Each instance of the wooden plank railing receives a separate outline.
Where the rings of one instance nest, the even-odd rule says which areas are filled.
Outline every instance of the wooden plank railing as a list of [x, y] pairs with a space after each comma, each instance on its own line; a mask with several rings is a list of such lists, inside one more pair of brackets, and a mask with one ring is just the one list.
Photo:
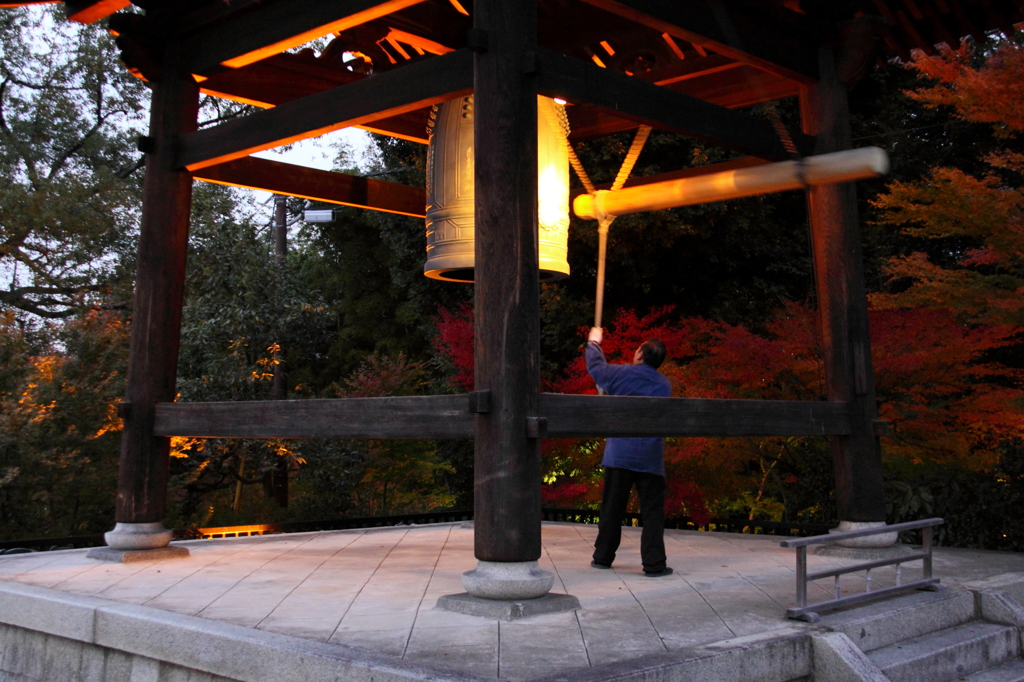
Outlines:
[[467, 439], [473, 437], [473, 418], [466, 395], [451, 395], [305, 400], [183, 403], [161, 403], [156, 406], [155, 435], [224, 438], [359, 438], [382, 439]]
[[[155, 435], [232, 438], [359, 438], [392, 439], [469, 439], [474, 437], [474, 414], [489, 410], [481, 392], [472, 394], [342, 399], [197, 403], [161, 403], [156, 406]], [[541, 394], [539, 415], [523, 425], [531, 436], [541, 438], [576, 437], [790, 436], [845, 435], [851, 431], [846, 403], [798, 401], [725, 400], [550, 394]]]
[[[940, 517], [866, 529], [782, 541], [779, 546], [796, 549], [796, 607], [788, 608], [786, 614], [788, 618], [804, 620], [813, 623], [819, 620], [819, 612], [860, 603], [903, 592], [929, 588], [939, 583], [939, 579], [932, 576], [932, 528], [945, 523]], [[807, 569], [807, 547], [812, 545], [833, 544], [846, 540], [917, 529], [922, 529], [922, 551], [892, 558], [860, 563], [808, 574]], [[807, 583], [830, 577], [834, 577], [834, 598], [807, 605]], [[840, 597], [840, 576], [866, 570], [866, 591], [846, 597]], [[872, 591], [871, 569], [896, 565], [896, 585]], [[922, 579], [906, 583], [902, 582], [901, 567], [903, 563], [919, 560], [923, 562]]]

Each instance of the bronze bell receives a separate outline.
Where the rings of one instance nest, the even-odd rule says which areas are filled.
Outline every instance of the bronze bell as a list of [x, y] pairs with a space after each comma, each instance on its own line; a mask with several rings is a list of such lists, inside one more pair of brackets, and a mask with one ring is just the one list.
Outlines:
[[[426, 216], [427, 260], [423, 270], [427, 277], [446, 281], [472, 282], [474, 278], [474, 153], [473, 98], [468, 96], [433, 106], [430, 119], [427, 165], [427, 201]], [[569, 219], [569, 167], [567, 146], [568, 122], [564, 106], [549, 98], [538, 95], [538, 224], [539, 268], [541, 281], [554, 281], [568, 276], [567, 247]]]

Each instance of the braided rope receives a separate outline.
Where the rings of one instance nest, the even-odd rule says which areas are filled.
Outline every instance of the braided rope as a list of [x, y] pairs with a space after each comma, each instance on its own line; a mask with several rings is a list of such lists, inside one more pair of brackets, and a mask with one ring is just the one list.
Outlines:
[[651, 126], [641, 125], [638, 130], [636, 135], [619, 171], [612, 185], [611, 191], [615, 191], [621, 189], [631, 173], [646, 142], [652, 130]]

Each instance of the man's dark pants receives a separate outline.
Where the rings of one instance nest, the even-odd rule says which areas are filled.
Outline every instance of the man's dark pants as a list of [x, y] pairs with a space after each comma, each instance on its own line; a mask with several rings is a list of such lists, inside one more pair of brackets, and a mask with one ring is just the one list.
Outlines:
[[636, 484], [640, 503], [643, 524], [641, 539], [641, 555], [644, 572], [662, 572], [666, 567], [666, 557], [664, 545], [664, 510], [665, 476], [612, 467], [605, 467], [603, 497], [601, 508], [598, 534], [593, 559], [596, 563], [610, 566], [613, 562], [621, 539], [621, 525], [626, 509], [631, 489]]

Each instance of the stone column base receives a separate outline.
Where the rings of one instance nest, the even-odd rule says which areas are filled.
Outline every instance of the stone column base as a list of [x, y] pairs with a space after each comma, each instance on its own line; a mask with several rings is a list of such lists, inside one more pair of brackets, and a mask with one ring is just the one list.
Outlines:
[[160, 548], [143, 550], [124, 550], [107, 547], [100, 547], [91, 549], [86, 556], [93, 559], [117, 563], [128, 563], [148, 561], [157, 561], [169, 559], [186, 558], [190, 556], [190, 552], [187, 548], [178, 546], [168, 546]]
[[[897, 542], [898, 532], [890, 532], [866, 537], [856, 538], [840, 541], [834, 544], [844, 547], [862, 549], [871, 548], [880, 548], [891, 547]], [[885, 521], [873, 522], [840, 521], [838, 528], [830, 530], [830, 534], [878, 528], [886, 526]]]
[[537, 599], [546, 595], [553, 585], [554, 575], [539, 568], [537, 561], [514, 562], [493, 562], [480, 560], [476, 569], [463, 573], [463, 585], [469, 595], [480, 599], [503, 600], [522, 600]]
[[162, 521], [147, 523], [116, 523], [115, 528], [104, 534], [104, 538], [110, 548], [122, 550], [148, 550], [166, 547], [169, 543], [173, 534], [163, 526]]
[[182, 547], [170, 547], [169, 543], [173, 534], [163, 526], [162, 522], [140, 523], [122, 523], [118, 522], [113, 530], [105, 533], [104, 537], [109, 547], [95, 548], [86, 553], [88, 558], [120, 563], [143, 561], [152, 561], [190, 556], [189, 549]]
[[575, 596], [560, 594], [547, 594], [537, 599], [509, 600], [481, 599], [466, 593], [441, 596], [436, 605], [437, 609], [469, 615], [508, 621], [539, 615], [571, 611], [581, 608], [578, 600]]

